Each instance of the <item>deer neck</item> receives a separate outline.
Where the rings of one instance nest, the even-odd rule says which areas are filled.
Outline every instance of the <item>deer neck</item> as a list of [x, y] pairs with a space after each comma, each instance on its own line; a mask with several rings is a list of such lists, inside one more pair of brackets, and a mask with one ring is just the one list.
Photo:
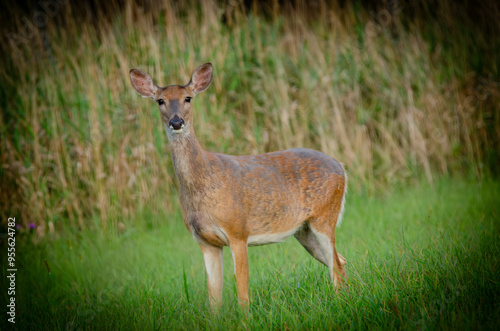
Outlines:
[[194, 133], [192, 125], [187, 128], [186, 132], [178, 134], [173, 133], [169, 133], [169, 138], [174, 169], [179, 182], [180, 187], [188, 190], [189, 191], [202, 189], [203, 181], [206, 176], [208, 167], [208, 160], [205, 152], [201, 147]]

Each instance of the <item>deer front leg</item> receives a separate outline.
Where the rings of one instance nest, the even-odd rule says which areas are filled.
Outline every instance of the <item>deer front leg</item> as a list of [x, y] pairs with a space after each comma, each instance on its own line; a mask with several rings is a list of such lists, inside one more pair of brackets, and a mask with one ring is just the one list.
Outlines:
[[207, 274], [207, 279], [209, 298], [210, 304], [212, 308], [217, 308], [221, 306], [222, 300], [223, 276], [223, 251], [221, 247], [219, 247], [208, 245], [200, 244], [203, 255], [205, 265]]
[[236, 242], [232, 242], [230, 246], [233, 257], [234, 266], [237, 285], [238, 300], [240, 305], [243, 309], [248, 309], [248, 299], [249, 301], [248, 292], [249, 271], [248, 260], [248, 250], [246, 241], [238, 241]]

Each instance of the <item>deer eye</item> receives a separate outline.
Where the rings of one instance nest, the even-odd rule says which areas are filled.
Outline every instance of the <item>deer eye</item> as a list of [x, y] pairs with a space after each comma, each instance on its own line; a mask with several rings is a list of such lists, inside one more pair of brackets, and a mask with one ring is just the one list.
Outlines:
[[158, 99], [157, 102], [159, 105], [163, 105], [164, 104], [164, 100], [162, 99]]
[[190, 102], [192, 98], [193, 97], [186, 97], [185, 100], [185, 102], [190, 103]]

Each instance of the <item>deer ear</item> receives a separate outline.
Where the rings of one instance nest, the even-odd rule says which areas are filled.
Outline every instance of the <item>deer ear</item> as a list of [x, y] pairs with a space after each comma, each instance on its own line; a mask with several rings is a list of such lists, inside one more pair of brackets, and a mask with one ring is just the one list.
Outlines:
[[153, 81], [149, 75], [140, 70], [136, 69], [130, 69], [130, 76], [131, 82], [136, 91], [144, 97], [150, 97], [154, 99], [158, 87]]
[[205, 63], [196, 69], [193, 74], [191, 80], [188, 85], [192, 90], [196, 94], [203, 92], [208, 88], [212, 80], [213, 75], [212, 74], [212, 67], [211, 63]]

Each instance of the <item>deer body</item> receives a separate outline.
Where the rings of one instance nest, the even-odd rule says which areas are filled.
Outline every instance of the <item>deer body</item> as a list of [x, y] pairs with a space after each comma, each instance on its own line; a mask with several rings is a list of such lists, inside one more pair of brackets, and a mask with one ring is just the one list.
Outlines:
[[196, 94], [207, 89], [212, 79], [212, 69], [210, 64], [204, 64], [194, 72], [190, 82], [184, 86], [169, 86], [162, 88], [157, 87], [148, 75], [136, 69], [131, 70], [132, 84], [141, 95], [152, 98], [160, 104], [160, 112], [170, 143], [174, 168], [179, 182], [180, 201], [185, 225], [201, 247], [206, 267], [210, 299], [213, 305], [221, 304], [222, 288], [222, 247], [229, 246], [233, 255], [239, 300], [242, 306], [248, 305], [248, 256], [247, 247], [279, 242], [293, 234], [310, 254], [329, 268], [331, 278], [337, 286], [344, 276], [345, 259], [335, 250], [335, 227], [341, 220], [347, 187], [345, 171], [339, 162], [320, 152], [308, 149], [293, 149], [257, 155], [235, 156], [204, 151], [197, 140], [194, 131], [190, 102]]
[[[343, 175], [343, 170], [340, 164], [322, 153], [305, 149], [295, 149], [252, 156], [235, 156], [206, 152], [200, 149], [195, 155], [178, 150], [172, 145], [175, 172], [180, 183], [180, 200], [187, 227], [198, 242], [219, 246], [230, 246], [228, 235], [247, 241], [249, 246], [281, 241], [287, 238], [273, 239], [280, 234], [291, 232], [289, 236], [306, 221], [314, 218], [323, 212], [325, 208], [334, 207], [335, 201], [332, 197], [343, 193], [344, 185], [340, 179]], [[188, 160], [189, 157], [200, 158], [196, 161]], [[267, 242], [266, 235], [270, 238]]]

